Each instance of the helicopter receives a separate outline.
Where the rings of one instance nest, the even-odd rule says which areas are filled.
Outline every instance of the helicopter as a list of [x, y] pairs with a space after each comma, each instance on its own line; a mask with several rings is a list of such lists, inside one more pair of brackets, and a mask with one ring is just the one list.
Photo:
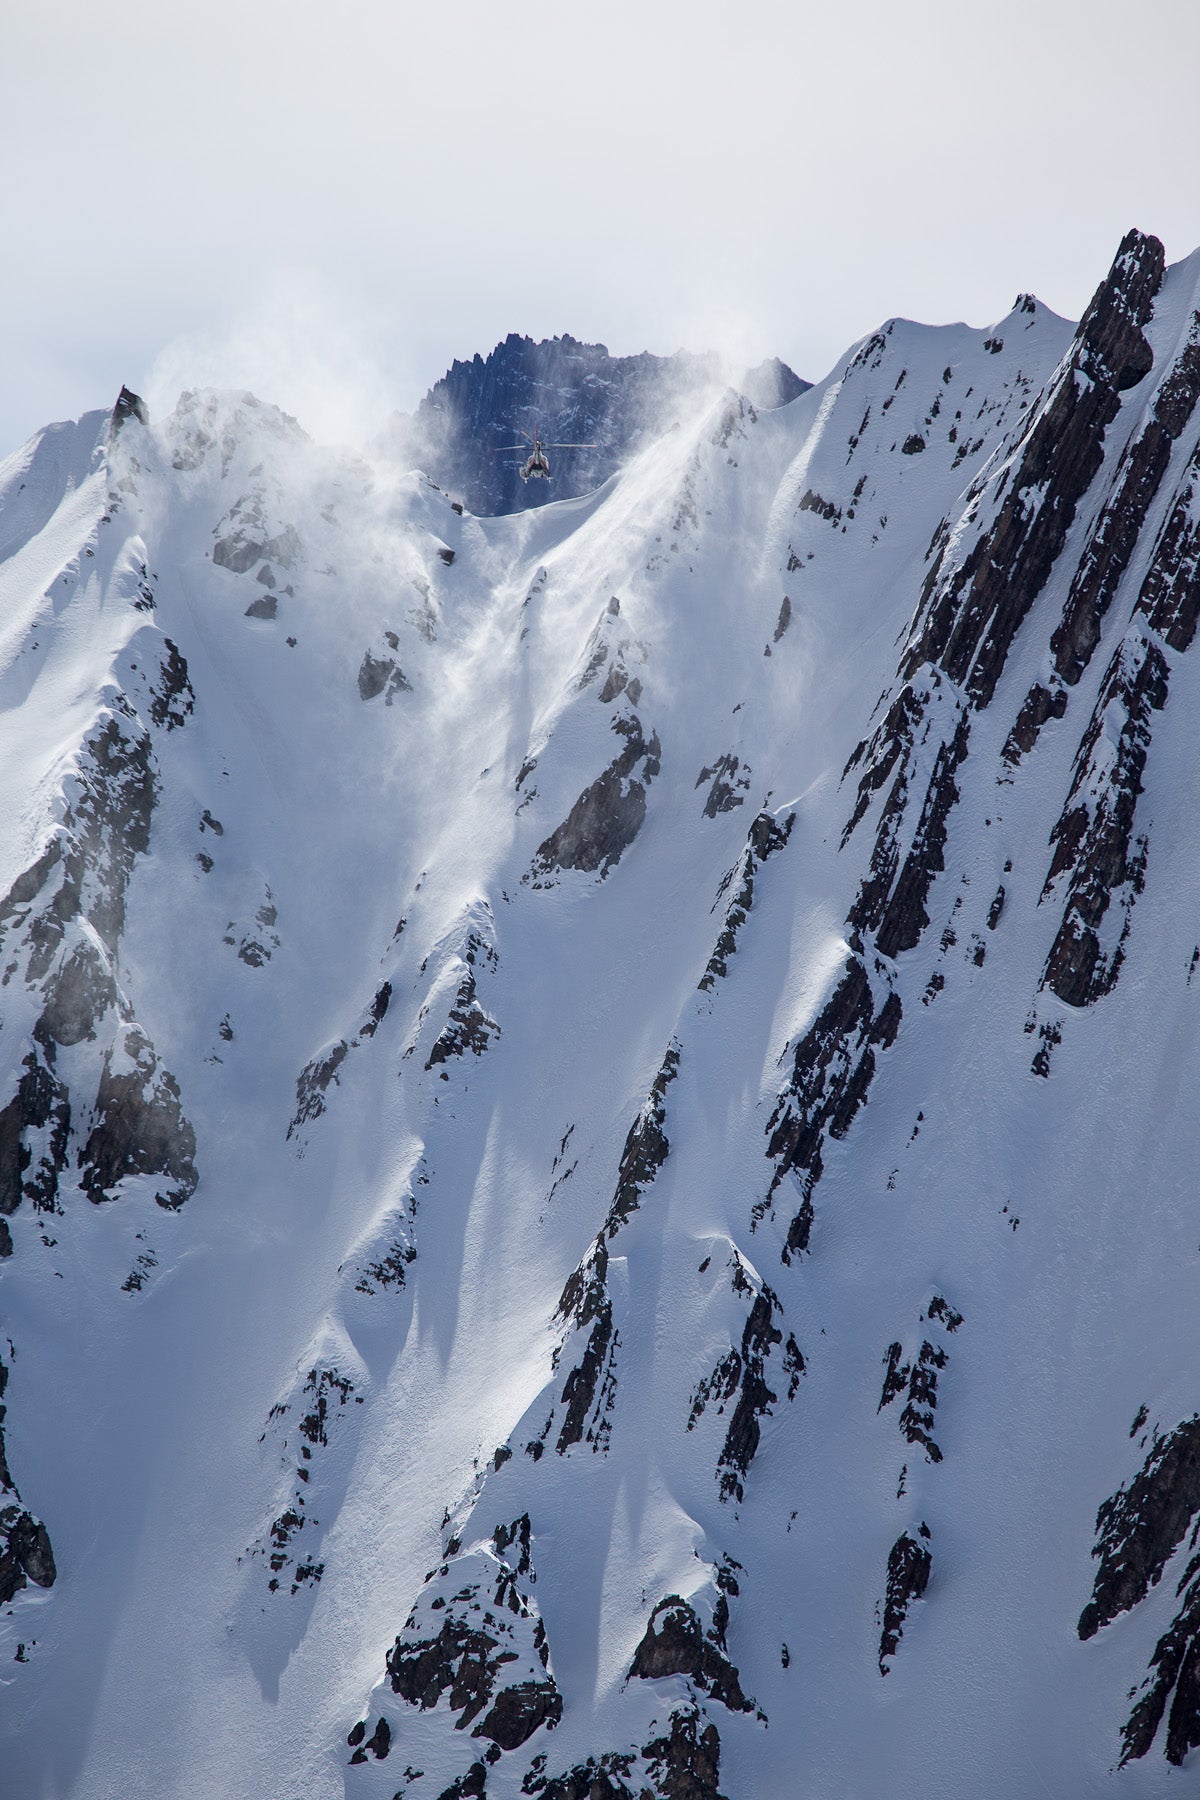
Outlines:
[[516, 428], [525, 441], [523, 445], [499, 447], [496, 453], [501, 454], [517, 451], [526, 454], [526, 459], [518, 471], [522, 480], [526, 482], [532, 478], [548, 479], [551, 473], [550, 464], [546, 453], [546, 449], [599, 448], [595, 443], [575, 444], [557, 443], [543, 445], [536, 425], [532, 437], [520, 428]]

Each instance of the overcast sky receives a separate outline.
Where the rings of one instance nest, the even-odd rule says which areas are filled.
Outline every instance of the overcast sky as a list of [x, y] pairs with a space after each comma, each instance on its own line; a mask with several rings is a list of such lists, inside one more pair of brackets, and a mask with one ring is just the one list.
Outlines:
[[0, 292], [0, 455], [44, 422], [112, 402], [123, 380], [168, 408], [182, 385], [245, 384], [294, 411], [321, 436], [359, 436], [395, 406], [411, 407], [453, 357], [486, 351], [509, 331], [600, 339], [615, 352], [717, 348], [754, 360], [776, 352], [811, 379], [823, 374], [845, 346], [890, 315], [990, 323], [1025, 289], [1077, 317], [1131, 223], [1162, 236], [1172, 261], [1200, 244], [1200, 7], [1195, 0], [1008, 0], [858, 0], [856, 5], [782, 0], [557, 0], [324, 0], [0, 0], [0, 130], [4, 266]]

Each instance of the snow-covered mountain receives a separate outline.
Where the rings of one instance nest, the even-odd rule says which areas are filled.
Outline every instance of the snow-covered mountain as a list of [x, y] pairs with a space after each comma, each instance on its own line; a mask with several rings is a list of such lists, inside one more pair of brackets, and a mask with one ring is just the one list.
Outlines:
[[[512, 333], [486, 356], [456, 362], [425, 396], [414, 415], [396, 414], [376, 453], [422, 469], [476, 514], [500, 514], [581, 496], [609, 480], [630, 452], [694, 410], [707, 390], [713, 400], [730, 382], [761, 411], [785, 405], [812, 386], [776, 357], [753, 369], [736, 371], [716, 355], [612, 356], [604, 345], [584, 343], [567, 335], [539, 342]], [[514, 452], [513, 445], [530, 445], [533, 432], [552, 446], [552, 482], [520, 479], [525, 452]]]
[[1196, 723], [1200, 716], [1200, 253], [1166, 271], [1160, 244], [1131, 232], [1077, 329], [1026, 295], [989, 330], [888, 323], [791, 404], [764, 412], [736, 391], [689, 410], [592, 494], [506, 517], [475, 517], [427, 476], [314, 445], [295, 422], [247, 394], [190, 393], [160, 422], [125, 392], [113, 412], [49, 428], [0, 467], [0, 1384], [0, 1790], [14, 1797], [294, 1800], [823, 1800], [832, 1796], [1174, 1795], [1200, 1744], [1200, 1221], [1195, 1197], [1200, 1004]]

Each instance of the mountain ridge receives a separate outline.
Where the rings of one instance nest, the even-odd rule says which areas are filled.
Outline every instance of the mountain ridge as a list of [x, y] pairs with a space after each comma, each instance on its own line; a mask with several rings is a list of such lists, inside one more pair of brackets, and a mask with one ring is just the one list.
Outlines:
[[190, 394], [159, 424], [134, 404], [55, 429], [0, 467], [0, 732], [11, 804], [1, 830], [0, 1171], [7, 1390], [0, 1724], [19, 1791], [703, 1799], [848, 1790], [997, 1795], [1102, 1782], [1154, 1796], [1200, 1745], [1196, 1696], [1194, 1243], [1188, 1081], [1195, 1071], [1191, 651], [1200, 604], [1200, 254], [1168, 270], [1156, 240], [1130, 232], [1078, 328], [1028, 298], [986, 330], [889, 322], [781, 410], [722, 393], [637, 449], [598, 493], [511, 516], [477, 517], [430, 478], [313, 445], [293, 420], [247, 395]]

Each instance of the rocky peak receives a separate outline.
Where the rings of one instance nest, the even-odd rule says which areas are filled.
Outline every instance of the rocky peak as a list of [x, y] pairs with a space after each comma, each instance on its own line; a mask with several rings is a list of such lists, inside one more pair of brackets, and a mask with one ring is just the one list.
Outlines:
[[[397, 416], [385, 439], [390, 455], [418, 464], [477, 515], [494, 515], [535, 507], [592, 490], [611, 476], [636, 442], [669, 425], [691, 394], [718, 392], [734, 372], [717, 356], [692, 354], [612, 356], [605, 345], [584, 343], [567, 334], [539, 341], [512, 332], [486, 356], [456, 362], [431, 388], [412, 417]], [[735, 378], [754, 405], [769, 409], [786, 404], [810, 386], [776, 357]], [[546, 444], [563, 443], [577, 447], [550, 451], [551, 479], [522, 482], [518, 473], [524, 456], [503, 447], [521, 444], [536, 429]]]

